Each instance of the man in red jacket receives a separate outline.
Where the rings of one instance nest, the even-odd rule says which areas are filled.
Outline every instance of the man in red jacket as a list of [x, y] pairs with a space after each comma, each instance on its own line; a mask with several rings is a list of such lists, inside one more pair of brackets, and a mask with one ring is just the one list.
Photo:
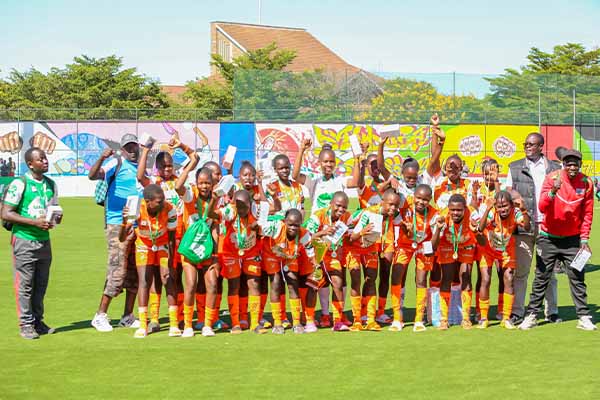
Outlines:
[[526, 317], [519, 328], [526, 331], [537, 325], [537, 315], [541, 310], [544, 297], [556, 261], [563, 261], [566, 267], [572, 296], [579, 319], [577, 328], [585, 330], [596, 330], [597, 328], [593, 323], [587, 303], [586, 285], [584, 281], [584, 269], [579, 271], [569, 266], [580, 250], [591, 251], [588, 243], [593, 219], [593, 184], [590, 178], [580, 172], [582, 157], [581, 152], [574, 150], [567, 150], [562, 153], [563, 169], [552, 172], [546, 176], [542, 188], [538, 208], [544, 215], [537, 241], [537, 266]]

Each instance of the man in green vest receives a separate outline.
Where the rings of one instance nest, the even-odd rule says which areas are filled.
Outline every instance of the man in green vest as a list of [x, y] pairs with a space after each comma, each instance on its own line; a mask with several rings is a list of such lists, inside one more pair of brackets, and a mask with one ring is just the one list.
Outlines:
[[17, 296], [17, 311], [19, 320], [20, 334], [24, 339], [37, 339], [41, 335], [54, 333], [54, 329], [44, 323], [44, 297], [47, 288], [52, 257], [49, 233], [49, 229], [53, 228], [54, 224], [60, 222], [62, 215], [50, 223], [46, 218], [48, 206], [58, 206], [56, 184], [44, 175], [48, 170], [48, 161], [44, 151], [34, 146], [26, 151], [24, 157], [29, 170], [22, 178], [14, 179], [9, 185], [3, 202], [1, 216], [4, 221], [12, 224], [12, 234], [11, 239], [14, 263], [14, 284]]

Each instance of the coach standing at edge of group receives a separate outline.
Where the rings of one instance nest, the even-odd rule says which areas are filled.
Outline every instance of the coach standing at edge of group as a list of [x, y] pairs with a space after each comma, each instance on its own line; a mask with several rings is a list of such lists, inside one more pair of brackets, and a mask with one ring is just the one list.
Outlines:
[[[542, 187], [546, 175], [561, 168], [560, 164], [546, 158], [542, 153], [545, 138], [539, 133], [535, 132], [528, 135], [523, 145], [526, 157], [510, 163], [506, 183], [506, 187], [517, 191], [523, 199], [531, 219], [531, 229], [527, 232], [519, 228], [515, 237], [517, 267], [514, 276], [514, 300], [512, 320], [515, 325], [521, 322], [525, 313], [525, 301], [528, 278], [532, 262], [533, 253], [540, 224], [543, 220], [543, 215], [538, 208], [539, 200]], [[545, 296], [548, 303], [548, 313], [545, 318], [552, 322], [560, 322], [557, 307], [557, 281], [553, 274]]]

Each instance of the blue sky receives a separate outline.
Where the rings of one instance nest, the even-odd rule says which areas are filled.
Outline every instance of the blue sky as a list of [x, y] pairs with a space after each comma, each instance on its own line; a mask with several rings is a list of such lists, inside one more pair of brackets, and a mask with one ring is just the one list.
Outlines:
[[[300, 1], [262, 0], [262, 24], [304, 27], [350, 63], [370, 71], [421, 72], [499, 73], [506, 67], [517, 67], [524, 64], [529, 48], [535, 46], [547, 51], [558, 43], [579, 42], [591, 48], [598, 45], [600, 38], [600, 1], [480, 1], [396, 1], [308, 0]], [[1, 0], [0, 23], [3, 33], [0, 43], [0, 75], [4, 77], [11, 68], [22, 70], [32, 66], [46, 72], [52, 66], [63, 66], [81, 53], [97, 57], [115, 54], [123, 57], [126, 66], [134, 66], [150, 77], [157, 78], [164, 84], [179, 84], [209, 73], [209, 21], [218, 20], [258, 23], [258, 0], [188, 1], [121, 0], [77, 1]]]

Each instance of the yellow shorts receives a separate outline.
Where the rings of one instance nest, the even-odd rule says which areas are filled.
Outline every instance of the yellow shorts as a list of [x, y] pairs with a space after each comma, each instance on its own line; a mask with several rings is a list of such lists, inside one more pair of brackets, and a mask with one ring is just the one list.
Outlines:
[[162, 246], [158, 246], [158, 250], [154, 251], [147, 246], [140, 244], [136, 243], [135, 248], [135, 262], [137, 267], [152, 266], [169, 267], [169, 255], [168, 246], [164, 245]]
[[363, 266], [367, 268], [376, 269], [378, 268], [379, 258], [376, 252], [372, 253], [362, 254], [350, 251], [346, 255], [346, 267], [351, 270], [359, 269]]

